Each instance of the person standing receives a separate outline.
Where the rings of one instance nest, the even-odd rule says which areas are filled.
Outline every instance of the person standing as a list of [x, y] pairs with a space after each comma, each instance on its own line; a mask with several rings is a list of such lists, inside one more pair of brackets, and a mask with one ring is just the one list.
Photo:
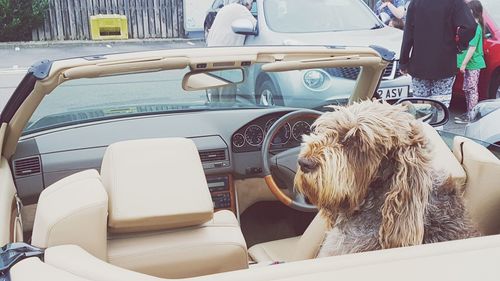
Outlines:
[[478, 24], [474, 38], [469, 43], [467, 51], [462, 51], [457, 57], [457, 66], [464, 77], [463, 84], [463, 90], [466, 98], [467, 112], [463, 115], [456, 118], [455, 123], [469, 123], [472, 109], [477, 105], [479, 96], [478, 87], [480, 72], [486, 65], [483, 52], [483, 34], [484, 27], [483, 14], [483, 8], [481, 2], [477, 0], [473, 0], [467, 3], [468, 7], [470, 8], [475, 19]]
[[[457, 70], [456, 65], [458, 46], [466, 45], [474, 36], [477, 24], [470, 10], [463, 0], [411, 0], [407, 12], [400, 58], [400, 70], [402, 74], [408, 74], [412, 75], [413, 97], [428, 97], [442, 102], [449, 108], [452, 94], [452, 88]], [[458, 42], [454, 39], [458, 36]]]
[[[243, 46], [247, 36], [235, 33], [232, 29], [232, 24], [235, 20], [246, 19], [250, 21], [255, 28], [257, 22], [253, 15], [250, 12], [253, 0], [238, 0], [237, 2], [224, 6], [219, 10], [209, 31], [206, 41], [206, 45], [209, 47]], [[226, 86], [207, 90], [207, 94], [210, 102], [230, 105], [236, 101], [237, 87], [236, 85], [228, 85]]]
[[207, 47], [220, 46], [243, 46], [245, 41], [246, 36], [244, 35], [234, 33], [232, 29], [232, 24], [235, 20], [242, 19], [246, 19], [250, 21], [255, 28], [257, 21], [250, 12], [253, 0], [239, 0], [235, 3], [229, 4], [219, 10], [209, 31], [206, 41]]
[[405, 0], [378, 0], [376, 3], [374, 8], [375, 12], [379, 17], [385, 24], [389, 24], [390, 21], [394, 19], [403, 19], [405, 15]]

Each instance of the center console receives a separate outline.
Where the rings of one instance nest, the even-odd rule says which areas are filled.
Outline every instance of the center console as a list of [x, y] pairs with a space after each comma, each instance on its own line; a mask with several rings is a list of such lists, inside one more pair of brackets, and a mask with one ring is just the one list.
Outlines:
[[214, 205], [215, 211], [226, 209], [231, 211], [236, 214], [235, 193], [232, 176], [229, 174], [224, 175], [207, 176], [207, 181]]

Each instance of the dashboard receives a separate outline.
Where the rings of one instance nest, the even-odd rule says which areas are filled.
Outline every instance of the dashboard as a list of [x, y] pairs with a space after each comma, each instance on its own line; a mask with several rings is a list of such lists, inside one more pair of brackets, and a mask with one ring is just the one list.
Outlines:
[[[107, 146], [118, 141], [151, 138], [183, 137], [192, 139], [198, 149], [204, 170], [216, 208], [225, 208], [235, 211], [235, 197], [233, 179], [262, 177], [262, 164], [261, 153], [262, 143], [269, 128], [281, 117], [297, 109], [291, 108], [257, 108], [259, 109], [214, 110], [140, 116], [99, 121], [43, 131], [22, 137], [11, 160], [11, 166], [19, 195], [24, 204], [29, 205], [35, 203], [43, 189], [63, 178], [80, 171], [88, 169], [100, 170], [101, 162]], [[302, 117], [298, 119], [292, 119], [279, 130], [272, 140], [271, 153], [276, 153], [300, 145], [302, 135], [308, 133], [315, 118]]]
[[[236, 131], [231, 138], [232, 151], [238, 153], [256, 151], [261, 151], [263, 141], [267, 133], [274, 123], [288, 112], [265, 115], [250, 122]], [[291, 120], [281, 127], [271, 141], [271, 151], [277, 151], [295, 147], [301, 144], [303, 134], [309, 134], [311, 130], [311, 126], [314, 121], [314, 118], [300, 118], [302, 119]]]

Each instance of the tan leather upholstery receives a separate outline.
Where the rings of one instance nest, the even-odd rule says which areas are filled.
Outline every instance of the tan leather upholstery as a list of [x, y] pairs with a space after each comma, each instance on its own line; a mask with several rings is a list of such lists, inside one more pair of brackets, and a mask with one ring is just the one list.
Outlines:
[[106, 224], [107, 220], [108, 198], [104, 188], [101, 183], [99, 173], [95, 170], [87, 170], [67, 177], [53, 184], [44, 190], [40, 196], [34, 223], [32, 239], [32, 245], [43, 248], [67, 244], [73, 244], [78, 245], [97, 257], [101, 259], [105, 260], [107, 256], [107, 229]]
[[[249, 249], [250, 256], [253, 260], [258, 262], [281, 261], [294, 261], [306, 259], [315, 258], [319, 250], [324, 239], [327, 228], [325, 221], [321, 216], [317, 215], [304, 234], [304, 235], [292, 238], [272, 241], [255, 245]], [[435, 168], [447, 171], [455, 181], [461, 184], [465, 183], [466, 175], [465, 171], [457, 160], [452, 152], [433, 127], [423, 122], [424, 131], [429, 139], [433, 152], [433, 158], [432, 163]]]
[[129, 235], [116, 235], [109, 240], [108, 259], [111, 264], [142, 273], [159, 277], [172, 278], [182, 278], [242, 269], [248, 267], [246, 244], [234, 214], [229, 211], [221, 211], [214, 214], [213, 220], [202, 225], [164, 232]]
[[456, 156], [461, 162], [467, 174], [467, 180], [465, 192], [466, 201], [468, 209], [475, 223], [477, 223], [481, 233], [487, 235], [496, 234], [500, 234], [500, 160], [491, 153], [488, 149], [477, 143], [469, 139], [457, 136], [454, 140], [454, 145], [453, 150]]
[[432, 163], [435, 168], [440, 170], [444, 170], [450, 174], [454, 181], [460, 184], [464, 184], [466, 180], [466, 174], [463, 168], [457, 160], [453, 153], [446, 143], [443, 140], [436, 130], [431, 126], [429, 124], [423, 123], [424, 132], [429, 139], [430, 143], [432, 146], [433, 154]]
[[126, 141], [113, 144], [108, 147], [104, 156], [101, 171], [103, 183], [109, 194], [109, 223], [110, 231], [118, 232], [145, 231], [183, 227], [201, 224], [210, 220], [213, 212], [213, 205], [197, 149], [191, 140], [183, 138], [170, 138], [166, 139], [153, 139]]
[[323, 242], [327, 229], [327, 225], [323, 217], [318, 214], [313, 220], [305, 231], [303, 235], [295, 237], [262, 243], [255, 245], [248, 250], [250, 256], [254, 261], [261, 262], [284, 261], [295, 261], [315, 258]]
[[[498, 280], [499, 271], [498, 264], [500, 257], [500, 235], [492, 236], [423, 245], [332, 257], [255, 268], [239, 271], [193, 278], [185, 281], [209, 281], [213, 280], [222, 281], [307, 280], [428, 280], [479, 280]], [[11, 273], [12, 281], [43, 280], [56, 280], [77, 281], [75, 275], [86, 280], [105, 281], [120, 281], [124, 280], [145, 281], [157, 281], [166, 280], [144, 275], [118, 268], [96, 259], [76, 246], [61, 246], [47, 249], [45, 253], [45, 264], [36, 259], [25, 260], [15, 265]], [[55, 270], [61, 271], [56, 274]]]
[[[92, 170], [75, 174], [57, 182], [42, 192], [36, 214], [33, 233], [33, 245], [41, 247], [68, 244], [78, 245], [97, 257], [125, 268], [161, 277], [178, 278], [209, 274], [248, 268], [246, 244], [235, 216], [231, 211], [221, 211], [214, 214], [210, 195], [196, 147], [191, 140], [176, 138], [132, 141], [113, 144], [107, 149], [103, 162], [102, 172], [103, 184], [97, 171]], [[110, 229], [116, 230], [107, 237], [106, 231]], [[107, 219], [108, 203], [110, 210], [109, 223]]]
[[15, 199], [16, 190], [8, 161], [4, 157], [0, 155], [0, 245], [4, 245], [12, 241], [14, 223], [12, 220], [12, 214], [15, 207], [14, 203]]
[[299, 239], [300, 240], [301, 236], [294, 237], [272, 241], [258, 244], [251, 247], [248, 252], [252, 260], [259, 262], [287, 261], [292, 257], [298, 244]]

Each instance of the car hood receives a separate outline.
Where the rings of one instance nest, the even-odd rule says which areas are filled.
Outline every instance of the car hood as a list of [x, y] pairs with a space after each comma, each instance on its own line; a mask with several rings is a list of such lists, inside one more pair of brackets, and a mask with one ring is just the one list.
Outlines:
[[377, 45], [383, 47], [396, 53], [396, 57], [398, 60], [402, 41], [403, 33], [401, 30], [390, 27], [384, 27], [372, 30], [352, 31], [326, 32], [316, 33], [273, 33], [274, 44], [295, 45], [320, 45], [355, 46], [364, 46]]

